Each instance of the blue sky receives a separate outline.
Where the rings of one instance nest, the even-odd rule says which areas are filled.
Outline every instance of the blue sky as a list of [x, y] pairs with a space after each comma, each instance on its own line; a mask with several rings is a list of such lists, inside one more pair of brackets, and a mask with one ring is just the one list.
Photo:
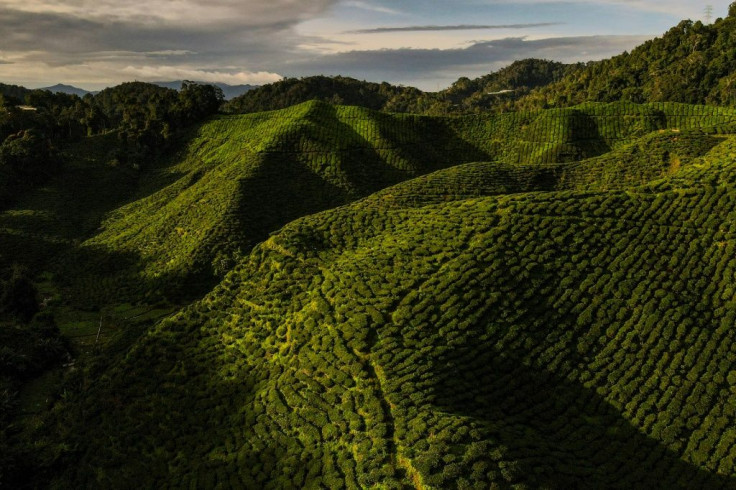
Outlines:
[[706, 4], [712, 5], [714, 18], [726, 15], [730, 1], [672, 0], [668, 2], [637, 0], [595, 0], [589, 1], [511, 0], [207, 0], [0, 0], [0, 82], [39, 86], [61, 82], [94, 89], [134, 79], [147, 81], [185, 79], [258, 84], [274, 81], [282, 77], [321, 74], [341, 74], [374, 81], [387, 81], [433, 90], [445, 87], [461, 76], [476, 77], [498, 69], [517, 59], [537, 57], [568, 62], [600, 59], [620, 53], [661, 34], [684, 18], [704, 21]]

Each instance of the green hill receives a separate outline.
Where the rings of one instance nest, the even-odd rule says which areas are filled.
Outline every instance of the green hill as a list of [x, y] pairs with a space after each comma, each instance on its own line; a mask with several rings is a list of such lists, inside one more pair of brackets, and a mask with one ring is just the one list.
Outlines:
[[632, 50], [606, 60], [586, 63], [566, 64], [547, 60], [525, 59], [476, 79], [462, 77], [447, 89], [436, 92], [425, 92], [412, 88], [360, 81], [344, 77], [308, 77], [300, 79], [288, 79], [260, 87], [232, 100], [227, 107], [231, 112], [244, 113], [283, 108], [311, 100], [362, 106], [376, 110], [430, 114], [447, 114], [533, 110], [555, 107], [568, 107], [587, 102], [614, 102], [623, 100], [637, 103], [672, 102], [734, 106], [736, 101], [733, 88], [736, 69], [736, 54], [733, 32], [736, 25], [736, 5], [731, 5], [727, 17], [717, 19], [712, 25], [686, 19], [659, 37], [646, 42]]
[[[177, 299], [207, 289], [251, 248], [290, 221], [306, 215], [348, 203], [405, 180], [462, 163], [490, 161], [509, 166], [526, 165], [526, 169], [508, 169], [532, 179], [538, 172], [553, 172], [561, 182], [549, 188], [566, 188], [563, 180], [604, 182], [584, 165], [551, 165], [602, 156], [598, 164], [614, 180], [620, 178], [639, 183], [667, 171], [675, 159], [701, 155], [714, 139], [688, 133], [692, 130], [715, 132], [714, 125], [729, 125], [734, 111], [691, 106], [614, 104], [583, 106], [565, 110], [456, 117], [389, 115], [355, 107], [337, 107], [312, 101], [286, 110], [249, 115], [221, 117], [201, 126], [189, 140], [184, 150], [147, 175], [139, 198], [109, 214], [100, 231], [82, 245], [81, 252], [93, 258], [84, 259], [94, 278], [105, 269], [107, 287], [92, 286], [86, 281], [78, 282], [77, 296], [92, 293], [103, 303], [143, 296]], [[658, 161], [642, 175], [628, 165], [640, 150]], [[685, 133], [669, 139], [665, 133], [648, 136], [632, 147], [626, 146], [653, 131], [675, 128]], [[495, 174], [489, 173], [485, 180], [494, 182]]]
[[321, 76], [299, 78], [289, 78], [257, 87], [233, 99], [226, 104], [226, 108], [229, 112], [240, 113], [249, 113], [281, 109], [313, 100], [336, 104], [354, 105], [376, 110], [390, 109], [399, 112], [417, 112], [413, 108], [417, 99], [423, 97], [423, 92], [415, 88], [395, 86], [385, 82], [379, 83], [360, 81], [353, 78], [340, 76], [333, 77]]
[[384, 82], [379, 84], [340, 76], [333, 77], [315, 76], [298, 79], [291, 78], [258, 87], [228, 102], [225, 107], [228, 112], [239, 113], [250, 113], [284, 108], [312, 100], [316, 100], [336, 104], [354, 105], [376, 110], [392, 112], [434, 114], [477, 112], [517, 99], [527, 94], [533, 89], [561, 80], [566, 75], [582, 68], [580, 64], [569, 65], [546, 60], [526, 59], [521, 60], [490, 74], [471, 80], [466, 77], [461, 78], [450, 87], [436, 93], [424, 92], [412, 87], [397, 86]]
[[731, 4], [727, 18], [718, 19], [711, 25], [685, 20], [662, 36], [647, 42], [631, 51], [601, 62], [591, 63], [583, 69], [572, 72], [560, 80], [540, 88], [529, 95], [509, 104], [505, 104], [505, 108], [524, 109], [574, 105], [587, 101], [603, 102], [625, 100], [636, 102], [675, 102], [734, 106], [736, 102], [733, 86], [736, 69], [736, 46], [733, 34], [736, 24], [736, 4]]
[[[138, 176], [138, 186], [106, 201], [113, 211], [91, 238], [62, 252], [76, 268], [67, 286], [101, 303], [156, 300], [151, 291], [167, 295], [182, 283], [201, 290], [218, 281], [209, 293], [144, 333], [134, 329], [69, 376], [66, 396], [27, 436], [35, 448], [20, 464], [34, 468], [35, 483], [60, 488], [100, 487], [295, 488], [730, 488], [734, 486], [733, 404], [736, 370], [729, 337], [733, 324], [734, 235], [736, 148], [733, 110], [680, 104], [590, 104], [552, 111], [455, 117], [391, 115], [312, 102], [281, 111], [216, 118], [195, 130], [181, 153]], [[2, 216], [9, 228], [20, 209]], [[106, 279], [92, 282], [100, 269]]]

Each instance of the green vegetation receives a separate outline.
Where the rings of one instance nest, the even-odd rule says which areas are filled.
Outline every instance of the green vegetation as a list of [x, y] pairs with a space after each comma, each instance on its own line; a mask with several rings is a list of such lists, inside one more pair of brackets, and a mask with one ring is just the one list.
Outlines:
[[734, 74], [736, 67], [733, 33], [736, 23], [736, 4], [732, 4], [726, 18], [718, 19], [711, 25], [685, 20], [662, 36], [647, 42], [631, 51], [601, 62], [591, 63], [583, 69], [574, 71], [559, 81], [552, 83], [513, 103], [505, 105], [505, 108], [524, 109], [574, 105], [586, 101], [596, 101], [603, 102], [625, 100], [636, 102], [652, 102], [665, 101], [697, 104], [736, 105], [736, 95], [733, 90]]
[[[87, 255], [87, 266], [99, 283], [99, 270], [105, 270], [105, 287], [80, 281], [78, 294], [104, 295], [102, 303], [117, 298], [132, 301], [140, 297], [177, 301], [206, 291], [270, 232], [299, 217], [348, 203], [405, 180], [440, 169], [474, 161], [494, 161], [493, 169], [505, 165], [522, 180], [539, 181], [547, 190], [572, 188], [587, 179], [591, 186], [620, 187], [620, 183], [641, 183], [663, 175], [687, 159], [702, 154], [718, 140], [705, 134], [727, 127], [734, 118], [734, 111], [667, 104], [641, 106], [629, 104], [589, 105], [570, 109], [529, 113], [489, 114], [449, 118], [383, 114], [356, 107], [337, 107], [312, 101], [286, 110], [242, 116], [222, 116], [196, 129], [184, 150], [146, 174], [142, 197], [108, 215], [100, 232], [83, 244], [79, 252]], [[634, 163], [642, 153], [652, 157], [639, 167]], [[499, 184], [491, 172], [484, 179]], [[563, 165], [559, 162], [581, 162], [574, 165]]]
[[315, 76], [298, 79], [289, 78], [253, 89], [225, 104], [224, 110], [234, 113], [249, 113], [280, 109], [313, 100], [336, 104], [354, 105], [376, 110], [393, 112], [442, 115], [440, 114], [479, 112], [491, 108], [500, 107], [527, 94], [533, 89], [561, 80], [565, 76], [582, 68], [582, 64], [568, 65], [547, 60], [528, 59], [517, 61], [498, 71], [473, 80], [463, 77], [447, 89], [435, 93], [423, 92], [413, 87], [395, 86], [384, 82], [379, 84], [340, 76], [335, 77]]
[[573, 106], [586, 102], [605, 102], [628, 101], [638, 103], [671, 102], [736, 106], [736, 93], [733, 89], [736, 66], [733, 32], [736, 25], [736, 6], [731, 5], [728, 17], [717, 20], [711, 25], [685, 20], [659, 37], [643, 44], [633, 50], [603, 61], [573, 64], [564, 64], [547, 60], [529, 59], [518, 61], [498, 71], [472, 80], [465, 77], [458, 79], [450, 88], [437, 92], [423, 92], [413, 88], [364, 82], [344, 77], [308, 77], [300, 79], [288, 79], [260, 87], [230, 101], [225, 107], [229, 112], [246, 113], [283, 108], [311, 100], [362, 106], [376, 110], [440, 115], [449, 114], [530, 110]]
[[[536, 488], [728, 488], [733, 486], [733, 353], [728, 339], [733, 325], [733, 228], [736, 139], [730, 136], [705, 143], [707, 154], [645, 184], [616, 190], [537, 192], [446, 201], [385, 206], [378, 195], [420, 198], [413, 180], [367, 199], [292, 222], [245, 256], [212, 293], [150, 331], [98, 382], [49, 422], [71, 446], [83, 448], [66, 456], [70, 464], [59, 483], [75, 486], [131, 484], [216, 487], [367, 487], [488, 488], [494, 485]], [[444, 170], [422, 178], [427, 187], [444, 186], [460, 168]], [[657, 146], [666, 143], [656, 133], [641, 145]]]
[[[728, 488], [734, 485], [733, 406], [734, 359], [727, 339], [733, 323], [733, 231], [736, 140], [735, 110], [682, 104], [594, 104], [537, 112], [439, 117], [389, 114], [311, 101], [282, 111], [215, 118], [184, 133], [181, 150], [138, 171], [109, 162], [117, 135], [94, 136], [66, 150], [63, 173], [0, 215], [5, 244], [0, 260], [51, 273], [34, 287], [54, 296], [52, 310], [60, 331], [73, 341], [78, 364], [55, 389], [52, 406], [25, 422], [15, 416], [4, 480], [18, 486], [48, 485], [57, 488], [148, 486], [248, 488], [480, 488], [499, 487], [538, 488]], [[42, 376], [5, 404], [37, 405], [50, 379]], [[177, 314], [151, 325], [174, 309]]]
[[94, 96], [90, 94], [81, 99], [77, 96], [40, 90], [32, 90], [0, 84], [0, 210], [29, 189], [45, 182], [60, 170], [59, 151], [78, 142], [84, 136], [116, 133], [118, 141], [117, 148], [107, 148], [115, 162], [139, 168], [165, 152], [176, 136], [187, 128], [217, 112], [223, 100], [222, 90], [214, 86], [185, 82], [179, 92], [149, 84], [134, 82], [107, 89]]
[[477, 80], [462, 79], [441, 94], [328, 77], [281, 81], [230, 102], [230, 115], [215, 115], [223, 99], [216, 88], [187, 83], [180, 92], [136, 82], [80, 98], [0, 84], [0, 487], [19, 488], [458, 488], [545, 488], [728, 489], [736, 487], [736, 352], [731, 341], [736, 314], [736, 112], [730, 99], [732, 15], [709, 26], [687, 22], [635, 51], [601, 63], [575, 66], [529, 59]]

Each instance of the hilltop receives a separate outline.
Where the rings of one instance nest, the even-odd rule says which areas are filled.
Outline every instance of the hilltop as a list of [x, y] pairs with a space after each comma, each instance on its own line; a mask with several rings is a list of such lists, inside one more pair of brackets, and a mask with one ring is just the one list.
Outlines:
[[560, 80], [565, 75], [578, 69], [583, 65], [570, 65], [544, 60], [528, 59], [515, 62], [499, 71], [472, 80], [462, 77], [449, 88], [435, 93], [424, 92], [412, 87], [397, 86], [384, 82], [379, 84], [340, 76], [335, 77], [315, 76], [298, 79], [290, 78], [256, 88], [230, 101], [225, 107], [228, 112], [247, 113], [279, 109], [311, 100], [318, 100], [335, 104], [355, 105], [381, 111], [409, 113], [438, 114], [453, 112], [472, 112], [494, 106], [502, 102], [528, 94], [530, 90]]
[[41, 88], [37, 90], [42, 90], [49, 91], [53, 93], [60, 93], [82, 97], [88, 94], [94, 94], [98, 93], [94, 91], [90, 91], [73, 86], [64, 84], [57, 84], [52, 86]]
[[733, 32], [736, 27], [736, 4], [731, 6], [727, 17], [718, 19], [711, 25], [685, 20], [660, 37], [649, 41], [631, 51], [609, 59], [594, 63], [538, 90], [534, 93], [506, 107], [523, 109], [573, 105], [586, 101], [604, 101], [627, 100], [635, 102], [669, 101], [699, 104], [730, 105], [736, 104], [733, 88], [734, 73], [736, 69]]

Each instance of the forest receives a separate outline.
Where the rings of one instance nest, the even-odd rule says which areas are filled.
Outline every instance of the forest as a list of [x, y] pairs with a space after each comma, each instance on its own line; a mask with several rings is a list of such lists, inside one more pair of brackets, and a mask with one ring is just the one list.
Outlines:
[[307, 77], [300, 79], [288, 79], [254, 89], [228, 102], [224, 110], [235, 113], [245, 113], [276, 109], [311, 100], [358, 105], [377, 110], [433, 115], [515, 111], [567, 107], [586, 102], [632, 101], [637, 103], [652, 102], [680, 102], [693, 104], [736, 105], [733, 74], [736, 67], [733, 33], [736, 26], [736, 10], [732, 4], [728, 16], [707, 24], [697, 21], [684, 20], [663, 35], [647, 42], [626, 53], [605, 60], [585, 63], [565, 64], [548, 60], [532, 59], [519, 60], [502, 69], [475, 79], [460, 78], [448, 88], [437, 92], [423, 92], [413, 88], [365, 82], [345, 77]]
[[687, 21], [628, 53], [600, 62], [574, 65], [527, 59], [478, 79], [462, 78], [445, 91], [434, 93], [341, 77], [285, 79], [226, 102], [218, 87], [187, 82], [178, 91], [138, 81], [80, 97], [0, 84], [0, 488], [442, 489], [537, 488], [731, 489], [736, 487], [736, 347], [732, 341], [736, 308], [736, 105], [728, 88], [734, 73], [736, 4], [728, 17], [707, 25]]

